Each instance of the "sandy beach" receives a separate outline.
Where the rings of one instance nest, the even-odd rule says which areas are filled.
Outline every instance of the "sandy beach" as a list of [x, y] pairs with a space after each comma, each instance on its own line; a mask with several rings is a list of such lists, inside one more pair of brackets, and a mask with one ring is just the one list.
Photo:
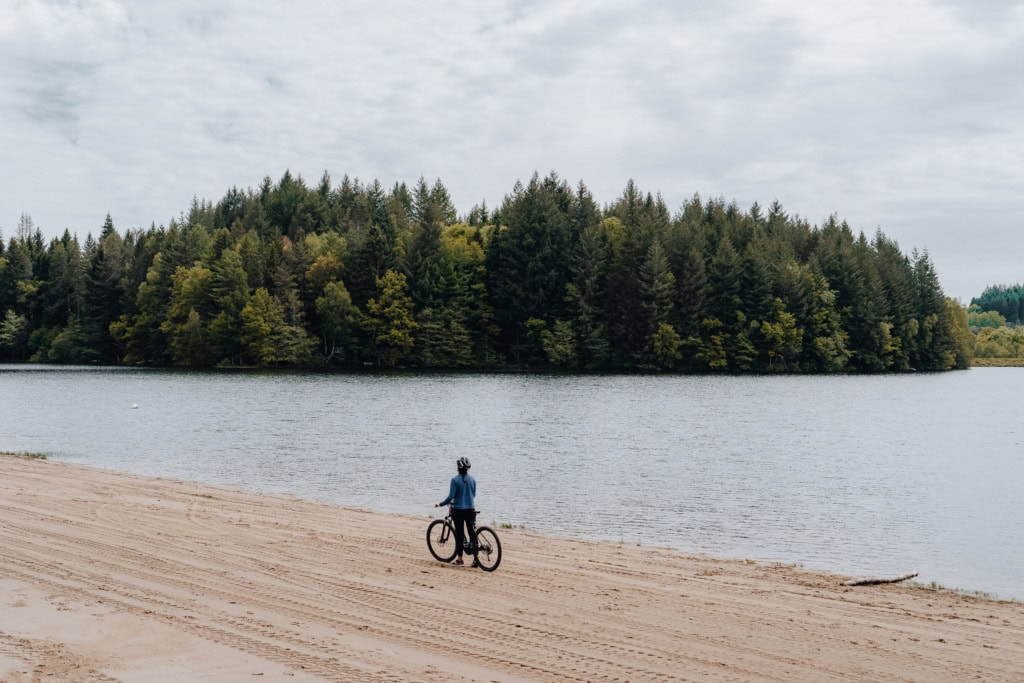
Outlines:
[[428, 553], [424, 533], [430, 518], [389, 515], [193, 483], [95, 470], [56, 462], [0, 456], [0, 682], [77, 681], [87, 682], [240, 681], [1019, 681], [1024, 680], [1024, 604], [983, 599], [904, 583], [845, 587], [843, 577], [784, 566], [689, 556], [670, 550], [615, 543], [555, 539], [516, 529], [499, 529], [505, 555], [496, 573], [438, 563]]

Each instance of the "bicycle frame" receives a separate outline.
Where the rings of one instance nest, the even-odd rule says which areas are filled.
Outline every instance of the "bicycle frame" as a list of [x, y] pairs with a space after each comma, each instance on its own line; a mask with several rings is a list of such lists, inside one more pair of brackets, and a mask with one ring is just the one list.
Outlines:
[[[494, 571], [501, 561], [501, 545], [500, 540], [494, 530], [486, 526], [477, 526], [475, 513], [472, 523], [468, 525], [470, 532], [460, 552], [474, 556], [474, 564], [487, 572]], [[455, 534], [455, 525], [453, 517], [453, 507], [449, 506], [448, 513], [444, 519], [436, 519], [427, 526], [427, 544], [432, 555], [439, 561], [450, 562], [459, 554], [460, 549], [452, 547], [449, 544]], [[431, 535], [436, 532], [436, 536]]]
[[[477, 528], [476, 519], [478, 511], [474, 509], [473, 522], [469, 525], [469, 529], [471, 537], [464, 538], [463, 552], [475, 555], [476, 553], [471, 549], [476, 547]], [[455, 524], [453, 517], [454, 507], [449, 505], [448, 512], [445, 518], [445, 530], [442, 532], [441, 541], [446, 543], [454, 532]]]

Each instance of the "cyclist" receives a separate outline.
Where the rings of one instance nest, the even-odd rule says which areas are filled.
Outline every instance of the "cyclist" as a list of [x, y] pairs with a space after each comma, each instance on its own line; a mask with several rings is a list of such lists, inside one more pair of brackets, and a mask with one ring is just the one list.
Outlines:
[[[464, 540], [468, 535], [471, 539], [476, 517], [475, 504], [476, 481], [468, 472], [471, 466], [469, 459], [461, 456], [457, 461], [458, 474], [451, 479], [449, 494], [447, 498], [434, 506], [441, 507], [452, 503], [452, 519], [454, 524], [457, 552], [457, 556], [453, 564], [463, 565], [463, 554]], [[474, 561], [473, 566], [478, 566], [475, 556], [475, 546], [470, 550], [474, 555]]]

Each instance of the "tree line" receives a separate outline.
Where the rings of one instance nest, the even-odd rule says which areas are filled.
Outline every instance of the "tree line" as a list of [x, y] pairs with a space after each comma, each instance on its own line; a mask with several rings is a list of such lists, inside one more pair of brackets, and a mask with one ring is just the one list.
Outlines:
[[986, 288], [981, 295], [972, 299], [970, 303], [972, 307], [976, 306], [982, 312], [994, 311], [1003, 317], [1006, 325], [1013, 326], [1020, 325], [1024, 318], [1024, 285], [1018, 284], [1013, 286], [1001, 285], [993, 285]]
[[628, 182], [619, 198], [601, 207], [582, 182], [573, 187], [553, 173], [517, 183], [495, 210], [479, 204], [460, 217], [442, 182], [397, 183], [389, 189], [346, 176], [336, 185], [326, 173], [315, 186], [288, 172], [275, 184], [268, 176], [257, 189], [231, 189], [216, 203], [198, 199], [170, 224], [117, 231], [109, 214], [96, 237], [89, 233], [83, 242], [68, 230], [47, 243], [26, 213], [6, 243], [0, 234], [0, 360], [66, 363], [139, 364], [162, 366], [320, 366], [506, 370], [740, 372], [867, 372], [953, 369], [969, 365], [971, 341], [965, 308], [945, 296], [927, 251], [907, 255], [879, 230], [870, 239], [833, 215], [818, 226], [786, 213], [778, 201], [743, 211], [733, 202], [694, 195], [673, 214], [662, 199]]
[[969, 329], [975, 336], [973, 348], [973, 357], [987, 359], [1024, 359], [1024, 327], [1020, 324], [1024, 316], [1024, 285], [993, 285], [986, 288], [980, 296], [973, 298], [968, 309], [968, 317]]

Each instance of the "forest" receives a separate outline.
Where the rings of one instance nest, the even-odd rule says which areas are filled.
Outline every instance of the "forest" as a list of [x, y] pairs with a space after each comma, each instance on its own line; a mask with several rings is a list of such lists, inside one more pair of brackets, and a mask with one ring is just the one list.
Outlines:
[[963, 368], [970, 364], [973, 344], [966, 308], [945, 295], [927, 251], [906, 254], [879, 230], [869, 238], [833, 215], [818, 226], [785, 211], [779, 201], [745, 210], [723, 199], [693, 196], [673, 213], [658, 194], [643, 191], [631, 180], [615, 200], [600, 206], [582, 181], [573, 187], [553, 173], [516, 183], [497, 208], [478, 205], [460, 217], [443, 182], [396, 183], [390, 188], [345, 177], [336, 185], [327, 173], [314, 185], [287, 171], [276, 184], [268, 176], [257, 189], [231, 189], [217, 202], [197, 199], [170, 224], [118, 231], [110, 217], [83, 241], [69, 230], [48, 242], [26, 213], [6, 242], [0, 233], [0, 361], [204, 367], [255, 367], [386, 368], [503, 371], [784, 373], [890, 372]]
[[[975, 336], [973, 354], [977, 362], [1015, 359], [1024, 361], [1024, 326], [1020, 325], [1024, 317], [1024, 285], [993, 285], [986, 288], [980, 296], [972, 299], [968, 312], [968, 327]], [[989, 362], [988, 364], [1007, 364]]]

